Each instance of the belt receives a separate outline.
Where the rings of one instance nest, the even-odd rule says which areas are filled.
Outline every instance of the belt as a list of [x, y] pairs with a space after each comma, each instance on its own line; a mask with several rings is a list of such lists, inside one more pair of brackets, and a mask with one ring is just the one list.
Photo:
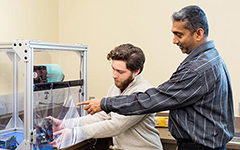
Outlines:
[[184, 140], [186, 139], [182, 140], [177, 140], [177, 143], [178, 147], [182, 147], [191, 148], [192, 147], [193, 148], [197, 148], [203, 150], [222, 150], [226, 149], [226, 145], [223, 145], [222, 147], [214, 149], [204, 146], [200, 144], [198, 144], [190, 140]]
[[200, 148], [205, 146], [192, 142], [194, 141], [188, 140], [177, 140], [177, 144], [178, 146], [189, 147], [193, 147]]

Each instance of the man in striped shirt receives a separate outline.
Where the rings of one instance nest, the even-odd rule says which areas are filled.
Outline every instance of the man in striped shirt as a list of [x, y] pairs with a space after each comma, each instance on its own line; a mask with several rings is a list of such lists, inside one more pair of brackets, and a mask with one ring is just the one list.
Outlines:
[[108, 113], [111, 111], [126, 115], [131, 115], [149, 113], [167, 110], [170, 110], [169, 117], [169, 129], [172, 135], [178, 142], [178, 150], [226, 150], [226, 143], [230, 141], [234, 134], [234, 116], [232, 90], [230, 78], [225, 64], [215, 47], [213, 41], [208, 41], [208, 24], [206, 16], [202, 9], [197, 6], [187, 6], [172, 15], [172, 21], [173, 44], [176, 44], [180, 48], [182, 52], [188, 54], [188, 55], [173, 74], [169, 80], [155, 88], [151, 88], [143, 92], [136, 93], [126, 96], [120, 96], [109, 98], [104, 98], [100, 100], [96, 99], [80, 104], [88, 104], [85, 108], [89, 113], [93, 114], [98, 111], [103, 110]]

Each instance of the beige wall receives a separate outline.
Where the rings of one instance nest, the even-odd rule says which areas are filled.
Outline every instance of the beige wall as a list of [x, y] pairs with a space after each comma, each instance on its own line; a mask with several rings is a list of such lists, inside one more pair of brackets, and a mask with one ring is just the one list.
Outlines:
[[[39, 40], [47, 42], [58, 42], [58, 1], [56, 0], [0, 0], [0, 18], [1, 22], [0, 25], [0, 42], [11, 42], [16, 39], [23, 39], [28, 40], [30, 39], [35, 40]], [[10, 61], [5, 53], [0, 53], [0, 94], [7, 94], [11, 92], [12, 88], [12, 66]], [[23, 63], [20, 63], [19, 66], [19, 73], [19, 77], [20, 91], [24, 90], [23, 89]]]
[[187, 0], [98, 0], [70, 0], [59, 0], [59, 41], [62, 43], [83, 43], [89, 45], [89, 57], [88, 96], [102, 97], [105, 96], [109, 85], [112, 84], [111, 68], [106, 58], [107, 53], [114, 47], [123, 43], [132, 43], [142, 48], [146, 55], [147, 59], [143, 75], [154, 87], [167, 80], [175, 70], [179, 64], [186, 56], [182, 54], [178, 47], [172, 44], [171, 22], [170, 17], [174, 11], [176, 11], [189, 4], [197, 4], [205, 10], [209, 21], [210, 29], [210, 39], [214, 40], [217, 48], [224, 59], [231, 75], [234, 90], [235, 114], [238, 115], [237, 104], [240, 100], [240, 75], [239, 58], [240, 52], [238, 49], [238, 37], [240, 34], [240, 30], [238, 30], [240, 9], [239, 10], [240, 0], [221, 1], [217, 0], [203, 0], [199, 1]]
[[0, 28], [0, 34], [1, 32], [0, 41], [2, 42], [11, 41], [17, 39], [29, 39], [46, 41], [51, 42], [58, 42], [58, 0], [0, 0], [0, 21], [1, 19]]
[[[186, 56], [182, 54], [178, 47], [172, 44], [171, 22], [170, 17], [174, 11], [176, 11], [189, 4], [197, 4], [203, 8], [207, 14], [210, 27], [210, 39], [214, 40], [217, 48], [227, 64], [232, 80], [234, 93], [235, 109], [235, 115], [239, 115], [238, 106], [240, 99], [240, 80], [239, 76], [240, 72], [240, 66], [238, 68], [240, 51], [238, 49], [238, 35], [240, 35], [240, 31], [238, 30], [240, 9], [239, 10], [240, 0], [221, 1], [215, 0], [210, 1], [208, 0], [195, 1], [191, 0], [70, 0], [0, 0], [0, 17], [1, 21], [0, 26], [0, 42], [11, 41], [17, 39], [35, 39], [47, 42], [56, 42], [73, 44], [78, 43], [89, 44], [89, 62], [88, 67], [89, 71], [88, 78], [88, 96], [101, 97], [105, 96], [108, 88], [112, 83], [111, 68], [106, 58], [107, 53], [116, 46], [123, 43], [131, 43], [142, 48], [145, 53], [147, 58], [143, 75], [155, 87], [167, 80], [175, 70], [179, 64]], [[11, 88], [9, 83], [11, 79], [4, 76], [0, 76], [0, 84], [5, 83], [0, 88], [1, 95], [7, 88]], [[0, 54], [0, 72], [4, 71], [11, 73], [5, 63], [10, 60]], [[71, 75], [71, 67], [64, 72]]]

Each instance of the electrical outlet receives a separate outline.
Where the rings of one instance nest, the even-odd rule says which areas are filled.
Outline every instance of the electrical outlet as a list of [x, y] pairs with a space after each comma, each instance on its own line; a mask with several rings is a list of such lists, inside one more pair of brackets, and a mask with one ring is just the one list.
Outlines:
[[96, 98], [93, 96], [89, 96], [89, 100], [94, 99]]
[[240, 101], [238, 104], [239, 114], [240, 117]]

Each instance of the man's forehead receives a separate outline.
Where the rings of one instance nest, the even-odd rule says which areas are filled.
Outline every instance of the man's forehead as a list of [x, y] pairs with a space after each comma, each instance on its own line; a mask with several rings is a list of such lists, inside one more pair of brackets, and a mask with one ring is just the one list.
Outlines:
[[173, 21], [172, 24], [172, 29], [185, 29], [185, 28], [184, 25], [185, 27], [185, 22], [183, 21]]
[[126, 65], [126, 61], [120, 60], [112, 60], [112, 65], [111, 63], [112, 67], [112, 68], [120, 70], [126, 70], [127, 69]]
[[172, 31], [174, 33], [181, 33], [189, 31], [189, 30], [185, 28], [185, 23], [187, 22], [181, 21], [173, 21], [172, 26], [171, 32]]

